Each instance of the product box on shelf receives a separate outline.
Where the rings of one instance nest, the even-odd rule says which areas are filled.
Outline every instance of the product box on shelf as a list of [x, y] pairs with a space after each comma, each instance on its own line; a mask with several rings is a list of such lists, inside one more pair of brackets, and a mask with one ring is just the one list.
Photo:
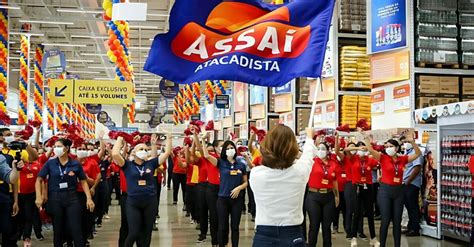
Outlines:
[[439, 84], [440, 84], [439, 88], [440, 90], [440, 94], [449, 94], [458, 95], [459, 93], [459, 77], [440, 77], [439, 80]]
[[474, 95], [474, 78], [462, 78], [462, 93], [463, 97], [467, 95]]
[[440, 92], [440, 78], [437, 76], [419, 76], [419, 93], [426, 94], [439, 94]]
[[439, 102], [441, 106], [442, 105], [454, 103], [459, 102], [459, 98], [439, 98]]
[[433, 106], [440, 105], [440, 101], [439, 98], [435, 97], [419, 97], [417, 98], [416, 107], [417, 109], [429, 107]]

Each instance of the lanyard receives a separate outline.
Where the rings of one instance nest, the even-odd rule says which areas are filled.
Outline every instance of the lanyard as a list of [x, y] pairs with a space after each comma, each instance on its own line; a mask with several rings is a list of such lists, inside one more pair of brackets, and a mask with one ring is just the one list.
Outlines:
[[360, 161], [361, 167], [361, 172], [362, 176], [365, 176], [366, 169], [365, 171], [366, 160], [361, 159]]
[[399, 168], [398, 157], [397, 159], [394, 163], [392, 160], [392, 162], [395, 172], [395, 176], [398, 177], [399, 172]]
[[[327, 166], [326, 166], [322, 160], [321, 161], [321, 165], [324, 173], [324, 177], [326, 178], [328, 174], [328, 170], [329, 170]], [[328, 162], [329, 164], [329, 161]]]
[[136, 168], [139, 172], [141, 177], [142, 175], [143, 177], [145, 167], [142, 167], [142, 169], [139, 168], [138, 165], [135, 165]]
[[60, 174], [60, 175], [62, 181], [64, 176], [67, 172], [67, 167], [65, 167], [64, 171], [62, 170], [61, 165], [60, 163], [58, 166]]

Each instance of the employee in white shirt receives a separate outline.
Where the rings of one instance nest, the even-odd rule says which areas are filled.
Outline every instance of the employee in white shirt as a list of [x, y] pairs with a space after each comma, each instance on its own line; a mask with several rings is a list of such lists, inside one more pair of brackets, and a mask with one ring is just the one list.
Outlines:
[[313, 129], [309, 128], [306, 130], [307, 138], [300, 159], [295, 162], [299, 149], [295, 135], [289, 127], [282, 125], [278, 125], [268, 133], [261, 145], [261, 151], [263, 158], [263, 165], [252, 169], [252, 176], [250, 180], [250, 184], [254, 193], [256, 205], [256, 232], [253, 244], [254, 247], [270, 247], [305, 246], [302, 229], [303, 215], [302, 210], [304, 197], [305, 187], [308, 182], [313, 163], [313, 159], [316, 153], [316, 148], [311, 138], [314, 134]]

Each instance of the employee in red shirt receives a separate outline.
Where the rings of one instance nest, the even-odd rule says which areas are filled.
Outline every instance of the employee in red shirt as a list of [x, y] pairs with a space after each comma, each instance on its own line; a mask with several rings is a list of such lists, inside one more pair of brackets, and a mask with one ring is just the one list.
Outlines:
[[368, 157], [368, 152], [364, 142], [360, 142], [356, 144], [359, 149], [357, 152], [357, 156], [354, 157], [354, 161], [352, 167], [352, 183], [355, 200], [354, 205], [354, 215], [351, 228], [351, 246], [357, 246], [357, 231], [360, 221], [363, 220], [364, 212], [367, 215], [370, 235], [371, 238], [370, 243], [371, 246], [379, 246], [380, 244], [376, 237], [374, 222], [374, 208], [372, 196], [373, 190], [372, 172], [378, 165], [378, 161], [372, 158]]
[[[345, 187], [347, 183], [351, 183], [347, 180], [346, 167], [346, 163], [342, 162], [342, 158], [341, 160], [338, 155], [336, 154], [341, 152], [336, 152], [335, 156], [334, 161], [338, 164], [336, 170], [337, 180], [338, 184], [338, 188], [340, 200], [338, 207], [336, 207], [335, 216], [333, 222], [333, 234], [338, 233], [339, 227], [339, 217], [341, 212], [342, 212], [343, 218], [343, 224], [344, 230], [347, 223], [346, 220], [346, 204], [344, 196]], [[334, 150], [339, 149], [338, 145], [336, 145]], [[339, 140], [335, 141], [339, 142]], [[337, 135], [336, 138], [334, 139], [337, 139]], [[342, 149], [344, 148], [343, 146]]]
[[412, 137], [407, 136], [407, 141], [412, 144], [415, 153], [408, 156], [406, 155], [399, 155], [401, 150], [399, 142], [392, 138], [385, 143], [385, 153], [380, 153], [373, 149], [370, 138], [365, 135], [365, 142], [367, 149], [374, 159], [379, 161], [382, 173], [379, 192], [377, 198], [381, 213], [380, 244], [381, 247], [385, 247], [390, 220], [393, 221], [394, 246], [399, 247], [401, 239], [401, 224], [403, 209], [404, 198], [403, 195], [403, 172], [406, 164], [415, 160], [421, 155], [421, 151], [418, 146], [414, 141]]
[[[94, 154], [89, 153], [87, 149], [86, 144], [82, 144], [76, 148], [77, 159], [82, 166], [82, 167], [87, 179], [87, 182], [90, 188], [90, 193], [93, 198], [94, 202], [97, 202], [96, 197], [96, 189], [101, 179], [101, 175], [99, 165]], [[85, 244], [89, 243], [88, 242], [88, 237], [93, 236], [93, 228], [95, 221], [94, 213], [89, 211], [83, 206], [82, 209], [82, 232]], [[79, 199], [82, 205], [86, 205], [85, 204], [86, 197], [82, 186], [79, 184], [77, 188], [77, 192], [79, 193]]]
[[[183, 162], [185, 162], [183, 149], [179, 146], [174, 148], [172, 156], [173, 160], [173, 175], [172, 173], [173, 179], [173, 205], [176, 205], [178, 201], [178, 195], [180, 186], [181, 186], [183, 202], [185, 202], [186, 184], [186, 169], [181, 167], [179, 164]], [[184, 206], [183, 211], [186, 209]]]
[[30, 162], [25, 165], [22, 170], [19, 171], [19, 189], [18, 193], [20, 226], [19, 229], [21, 230], [19, 233], [23, 238], [25, 245], [31, 245], [31, 236], [33, 225], [35, 230], [36, 238], [40, 241], [44, 239], [43, 234], [42, 236], [41, 222], [39, 218], [39, 211], [35, 204], [35, 200], [36, 196], [35, 191], [35, 184], [38, 174], [42, 167], [40, 163], [36, 162]]
[[191, 156], [190, 152], [194, 153], [195, 151], [194, 144], [192, 144], [192, 148], [184, 144], [185, 162], [180, 162], [179, 164], [182, 168], [186, 169], [186, 191], [185, 195], [186, 209], [186, 217], [191, 217], [191, 224], [199, 223], [199, 218], [197, 212], [196, 195], [196, 191], [195, 189], [198, 181], [193, 181], [193, 175], [199, 177], [199, 169], [195, 170], [195, 159], [189, 157]]
[[331, 224], [333, 220], [336, 208], [339, 203], [339, 195], [336, 170], [338, 165], [334, 159], [330, 159], [329, 146], [326, 142], [321, 142], [318, 146], [317, 158], [315, 157], [308, 184], [309, 188], [309, 191], [306, 197], [305, 204], [310, 220], [309, 235], [308, 239], [309, 247], [316, 247], [320, 225], [322, 225], [323, 247], [332, 246], [331, 239]]

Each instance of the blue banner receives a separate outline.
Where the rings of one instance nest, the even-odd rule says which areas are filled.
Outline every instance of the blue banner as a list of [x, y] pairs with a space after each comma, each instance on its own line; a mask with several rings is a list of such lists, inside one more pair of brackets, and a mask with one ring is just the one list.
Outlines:
[[370, 8], [371, 20], [366, 21], [370, 27], [370, 40], [369, 40], [371, 48], [370, 53], [375, 53], [405, 47], [407, 46], [407, 33], [406, 0], [372, 0]]
[[188, 84], [196, 81], [213, 80], [224, 80], [239, 81], [262, 86], [280, 86], [297, 77], [319, 77], [321, 73], [335, 0], [300, 0], [282, 5], [274, 5], [265, 3], [259, 0], [235, 0], [231, 1], [219, 0], [176, 0], [170, 15], [170, 29], [168, 33], [157, 35], [154, 40], [144, 70], [156, 74], [175, 82]]

